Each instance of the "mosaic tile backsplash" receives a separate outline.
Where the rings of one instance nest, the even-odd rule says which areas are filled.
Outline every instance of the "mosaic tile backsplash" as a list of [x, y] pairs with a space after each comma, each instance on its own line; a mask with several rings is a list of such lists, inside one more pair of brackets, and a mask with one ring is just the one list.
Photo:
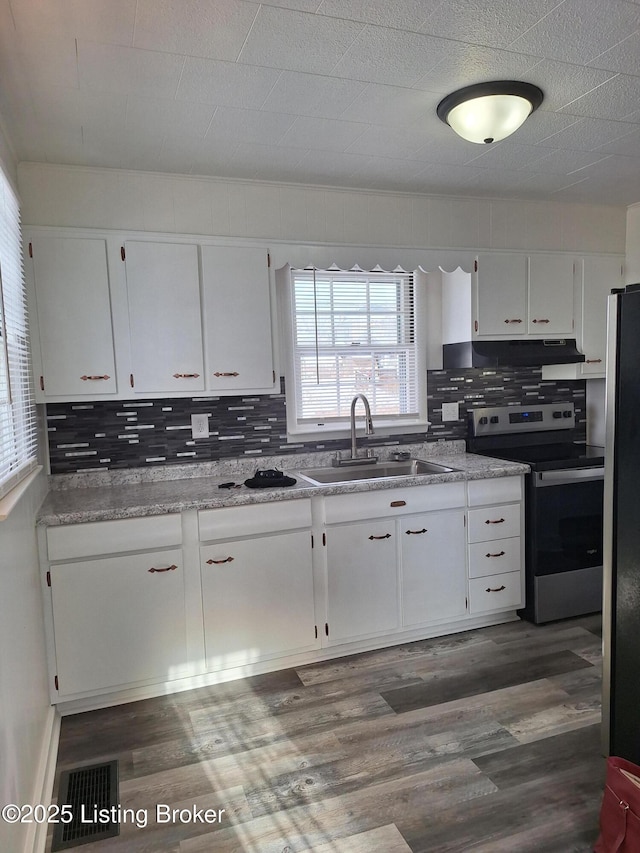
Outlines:
[[[349, 439], [288, 444], [286, 437], [285, 395], [283, 382], [281, 393], [257, 396], [213, 397], [50, 404], [46, 406], [51, 474], [61, 474], [100, 469], [119, 469], [155, 465], [182, 464], [240, 457], [305, 453], [321, 450], [347, 449], [350, 445]], [[586, 381], [543, 381], [538, 368], [441, 370], [428, 372], [428, 418], [431, 422], [426, 441], [467, 438], [467, 411], [482, 406], [528, 403], [571, 401], [575, 404], [578, 428], [583, 439], [586, 435]], [[408, 444], [422, 439], [413, 433], [392, 438], [376, 433], [370, 439], [358, 438], [359, 445]], [[210, 438], [193, 440], [191, 436], [191, 414], [210, 414]], [[442, 422], [442, 402], [459, 402], [459, 421]]]

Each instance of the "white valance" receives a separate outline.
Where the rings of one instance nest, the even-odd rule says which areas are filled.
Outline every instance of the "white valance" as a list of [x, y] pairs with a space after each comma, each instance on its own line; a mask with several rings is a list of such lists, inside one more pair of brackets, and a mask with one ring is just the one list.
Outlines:
[[[271, 246], [272, 264], [276, 270], [287, 265], [295, 269], [353, 270], [391, 272], [411, 272], [418, 269], [426, 273], [439, 271], [452, 272], [459, 268], [466, 272], [472, 271], [477, 252], [466, 250], [445, 250], [406, 248], [383, 248], [368, 246], [333, 246], [285, 244], [279, 244]], [[354, 268], [354, 259], [358, 262]]]

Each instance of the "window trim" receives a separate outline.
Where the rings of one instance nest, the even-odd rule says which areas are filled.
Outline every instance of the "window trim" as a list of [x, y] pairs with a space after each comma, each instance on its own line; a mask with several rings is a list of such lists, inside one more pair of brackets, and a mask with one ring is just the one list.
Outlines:
[[[276, 277], [276, 288], [281, 334], [282, 359], [285, 379], [287, 443], [297, 443], [346, 438], [350, 437], [350, 425], [348, 417], [338, 422], [333, 422], [321, 427], [316, 424], [299, 423], [297, 419], [293, 315], [293, 273], [298, 269], [286, 264]], [[413, 275], [415, 328], [417, 363], [417, 386], [418, 418], [373, 416], [374, 428], [379, 437], [421, 433], [426, 433], [430, 424], [427, 418], [427, 294], [418, 270], [405, 272]], [[356, 426], [361, 426], [361, 411], [358, 407], [356, 411]], [[342, 271], [358, 273], [359, 267], [355, 264], [353, 269]], [[386, 272], [378, 267], [372, 272]], [[332, 267], [328, 272], [335, 273], [337, 269]], [[305, 268], [305, 273], [314, 268]]]

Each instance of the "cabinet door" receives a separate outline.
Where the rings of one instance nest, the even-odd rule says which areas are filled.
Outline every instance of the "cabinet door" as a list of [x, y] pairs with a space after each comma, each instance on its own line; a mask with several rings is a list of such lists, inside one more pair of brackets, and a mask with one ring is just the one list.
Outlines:
[[527, 334], [527, 316], [526, 283], [527, 259], [525, 255], [511, 254], [498, 255], [484, 254], [477, 259], [476, 286], [477, 303], [476, 312], [478, 327], [476, 331], [480, 337], [511, 337]]
[[398, 612], [398, 581], [395, 527], [395, 521], [390, 519], [332, 527], [327, 530], [328, 598], [327, 602], [329, 642], [333, 643], [391, 631], [399, 627]]
[[461, 616], [466, 613], [466, 576], [464, 510], [430, 513], [401, 519], [401, 547], [403, 623], [405, 627]]
[[83, 395], [96, 395], [116, 392], [115, 365], [106, 248], [106, 242], [100, 239], [66, 238], [36, 236], [32, 241], [33, 266], [42, 364], [42, 379], [36, 376], [36, 387], [44, 392], [44, 397], [63, 396], [74, 398]]
[[259, 660], [319, 646], [316, 640], [311, 552], [311, 535], [308, 530], [258, 537], [201, 547], [201, 567], [207, 668], [211, 670], [245, 665]]
[[166, 393], [203, 391], [204, 384], [198, 257], [197, 245], [150, 242], [127, 242], [125, 246], [127, 286], [131, 343], [133, 388], [136, 393]]
[[582, 376], [605, 376], [606, 366], [607, 323], [608, 297], [612, 289], [622, 286], [622, 267], [620, 258], [604, 257], [593, 257], [583, 259], [580, 320], [580, 336], [581, 350], [585, 356], [585, 362], [580, 365]]
[[182, 550], [168, 550], [55, 565], [50, 568], [56, 660], [60, 695], [69, 695], [115, 687], [143, 681], [166, 681], [180, 677], [187, 662], [185, 605]]
[[574, 336], [573, 318], [574, 314], [574, 258], [570, 256], [537, 254], [529, 257], [529, 285], [528, 334], [541, 337]]
[[270, 292], [266, 250], [257, 248], [202, 246], [204, 330], [205, 340], [206, 389], [220, 392], [247, 389], [272, 389], [274, 384]]

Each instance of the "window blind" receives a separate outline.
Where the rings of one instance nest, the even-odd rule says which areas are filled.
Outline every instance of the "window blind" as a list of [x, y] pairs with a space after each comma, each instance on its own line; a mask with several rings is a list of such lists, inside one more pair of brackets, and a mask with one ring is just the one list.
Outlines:
[[391, 273], [313, 270], [293, 270], [292, 275], [293, 367], [295, 376], [296, 419], [298, 423], [323, 425], [349, 420], [351, 401], [356, 394], [364, 393], [370, 402], [372, 414], [379, 418], [392, 420], [415, 419], [419, 414], [417, 370], [418, 366], [413, 276], [408, 273]]
[[0, 168], [0, 497], [2, 497], [36, 466], [37, 442], [36, 415], [31, 378], [29, 338], [22, 258], [19, 202], [4, 172]]

